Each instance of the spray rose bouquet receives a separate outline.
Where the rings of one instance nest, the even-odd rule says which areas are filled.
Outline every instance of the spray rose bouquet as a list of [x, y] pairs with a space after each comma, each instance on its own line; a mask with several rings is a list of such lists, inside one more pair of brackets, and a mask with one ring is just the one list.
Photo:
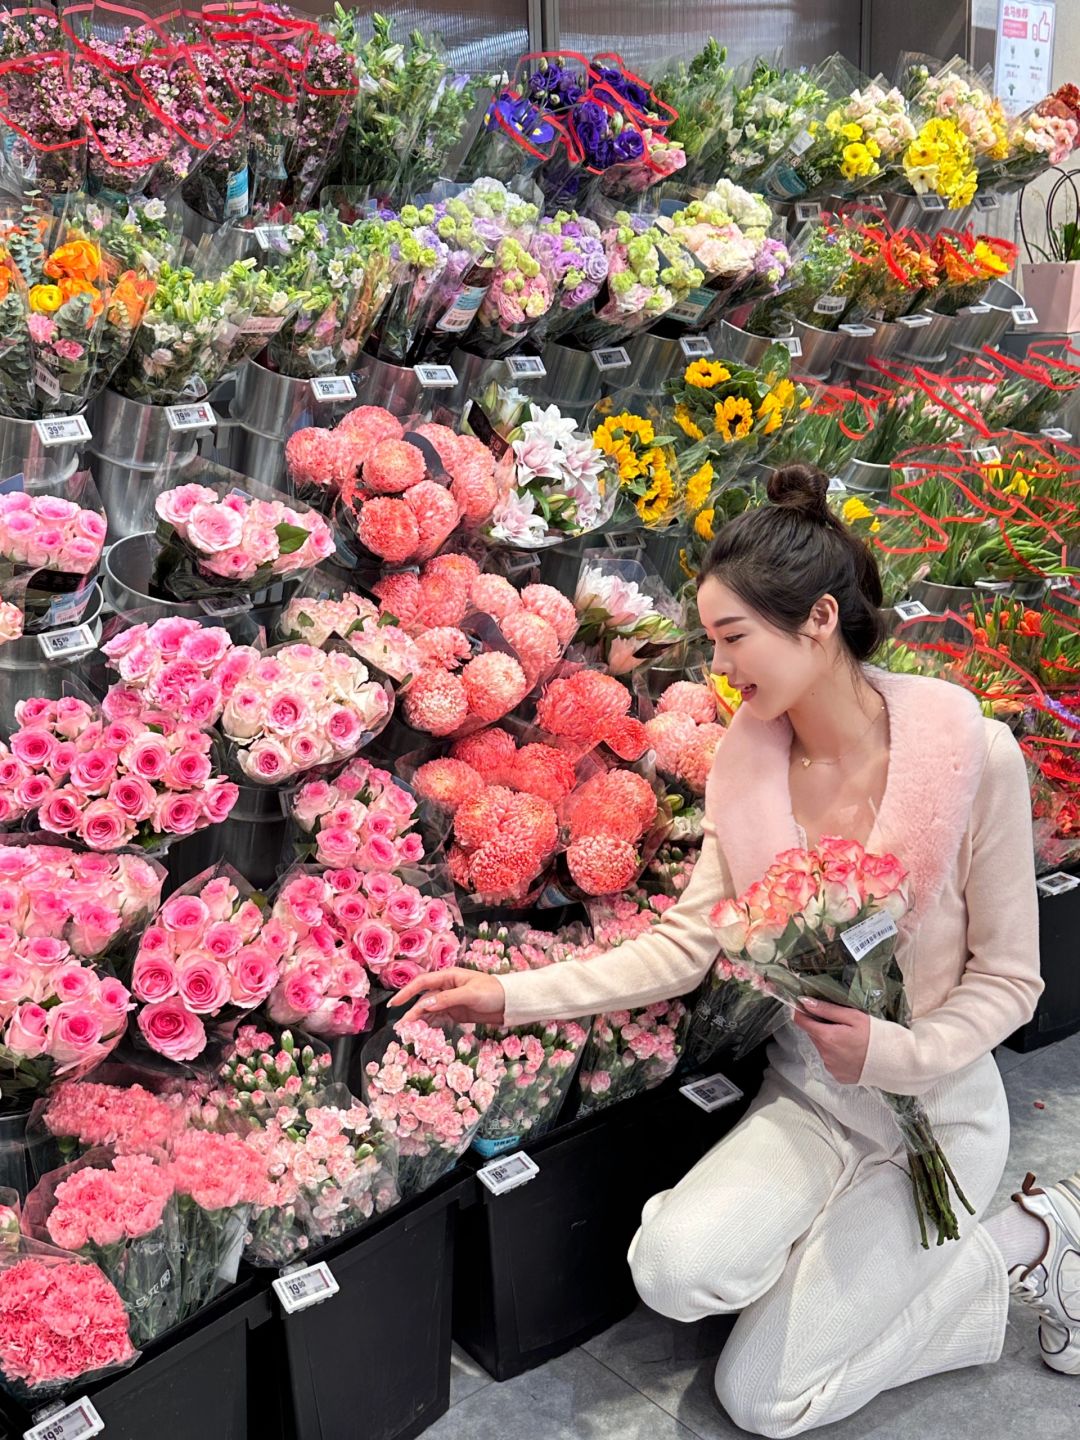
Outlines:
[[424, 851], [422, 838], [416, 830], [416, 802], [406, 789], [396, 784], [388, 771], [376, 767], [360, 756], [349, 763], [332, 781], [313, 780], [300, 787], [291, 800], [290, 813], [299, 831], [296, 844], [300, 856], [333, 868], [354, 867], [363, 871], [393, 871], [422, 860]]
[[123, 628], [101, 644], [109, 667], [119, 674], [119, 680], [111, 686], [102, 703], [102, 712], [109, 721], [133, 717], [156, 722], [164, 721], [202, 727], [215, 723], [238, 682], [246, 676], [259, 655], [252, 647], [234, 645], [229, 633], [221, 627], [200, 625], [198, 621], [178, 616]]

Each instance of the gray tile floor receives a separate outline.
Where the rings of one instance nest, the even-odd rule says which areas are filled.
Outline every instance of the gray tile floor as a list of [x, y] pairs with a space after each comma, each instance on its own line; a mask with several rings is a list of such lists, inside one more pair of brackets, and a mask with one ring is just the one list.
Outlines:
[[[725, 1318], [680, 1326], [641, 1307], [631, 1316], [577, 1350], [513, 1380], [497, 1385], [462, 1351], [455, 1351], [450, 1412], [425, 1433], [425, 1440], [539, 1440], [691, 1440], [727, 1440], [747, 1434], [728, 1421], [712, 1395], [712, 1369], [731, 1322]], [[919, 1440], [935, 1435], [955, 1440], [1004, 1440], [1021, 1432], [1047, 1440], [1075, 1440], [1080, 1433], [1080, 1378], [1060, 1377], [1042, 1365], [1037, 1345], [1035, 1316], [1013, 1303], [1003, 1357], [998, 1364], [943, 1375], [887, 1392], [855, 1416], [814, 1433], [826, 1440]], [[1080, 1168], [1080, 1040], [1080, 1036], [1028, 1055], [1001, 1050], [997, 1053], [1010, 1102], [1013, 1129], [1010, 1158], [994, 1210], [1005, 1203], [1029, 1169], [1051, 1182]]]

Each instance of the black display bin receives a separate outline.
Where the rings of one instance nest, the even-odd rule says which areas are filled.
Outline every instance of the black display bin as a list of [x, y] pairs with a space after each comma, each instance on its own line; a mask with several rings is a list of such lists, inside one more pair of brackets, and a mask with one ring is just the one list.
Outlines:
[[688, 1077], [680, 1077], [651, 1092], [558, 1127], [523, 1149], [539, 1165], [539, 1173], [526, 1184], [497, 1197], [478, 1184], [476, 1205], [460, 1211], [454, 1273], [454, 1339], [496, 1379], [506, 1380], [533, 1368], [596, 1335], [631, 1312], [637, 1301], [626, 1255], [648, 1197], [674, 1184], [741, 1118], [759, 1084], [764, 1064], [763, 1050], [741, 1067], [721, 1067], [746, 1092], [742, 1102], [709, 1114], [678, 1093]]
[[[272, 1312], [265, 1286], [253, 1280], [232, 1289], [187, 1322], [148, 1345], [132, 1367], [90, 1384], [75, 1383], [67, 1399], [88, 1395], [102, 1419], [108, 1440], [244, 1440], [256, 1432], [255, 1421], [266, 1401], [260, 1392], [265, 1380], [253, 1362], [255, 1336], [270, 1323]], [[5, 1395], [0, 1403], [1, 1433], [15, 1440], [34, 1424], [37, 1410], [21, 1406]]]
[[274, 1319], [260, 1334], [260, 1370], [269, 1384], [276, 1375], [282, 1400], [283, 1440], [412, 1440], [449, 1409], [454, 1232], [458, 1206], [472, 1202], [478, 1184], [472, 1171], [461, 1167], [437, 1186], [385, 1215], [357, 1234], [307, 1253], [305, 1263], [326, 1260], [340, 1289], [330, 1300], [287, 1316], [274, 1299]]
[[1011, 1049], [1028, 1052], [1068, 1037], [1080, 1031], [1080, 886], [1059, 893], [1039, 895], [1040, 959], [1045, 988], [1033, 1018], [1006, 1041]]

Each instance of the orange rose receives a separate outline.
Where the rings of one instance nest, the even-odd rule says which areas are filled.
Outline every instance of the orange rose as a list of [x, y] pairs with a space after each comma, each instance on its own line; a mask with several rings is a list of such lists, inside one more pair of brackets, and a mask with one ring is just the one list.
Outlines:
[[128, 270], [119, 276], [110, 296], [110, 311], [114, 305], [123, 310], [127, 321], [133, 328], [141, 322], [146, 307], [156, 290], [156, 283], [149, 279], [140, 279], [134, 271]]
[[59, 287], [64, 303], [79, 295], [85, 294], [91, 296], [91, 318], [95, 319], [100, 316], [104, 308], [104, 301], [99, 290], [93, 285], [81, 279], [64, 278], [59, 281]]
[[102, 266], [101, 253], [98, 246], [86, 240], [74, 240], [60, 246], [50, 255], [43, 268], [46, 275], [58, 280], [71, 279], [89, 283], [99, 278]]

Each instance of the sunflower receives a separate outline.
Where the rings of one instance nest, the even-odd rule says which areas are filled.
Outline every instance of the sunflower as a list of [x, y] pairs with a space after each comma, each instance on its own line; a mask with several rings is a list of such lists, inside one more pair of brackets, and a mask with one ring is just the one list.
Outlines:
[[701, 510], [694, 520], [694, 531], [702, 539], [708, 542], [714, 538], [714, 530], [713, 525], [715, 514], [714, 507]]
[[686, 486], [686, 500], [690, 509], [696, 511], [705, 503], [712, 487], [715, 476], [714, 470], [710, 462], [706, 460], [703, 464], [688, 480]]
[[675, 406], [674, 417], [676, 422], [687, 436], [693, 440], [700, 440], [704, 438], [704, 433], [694, 420], [689, 409], [685, 403], [680, 402]]
[[750, 401], [743, 397], [729, 396], [722, 403], [718, 402], [714, 407], [715, 417], [715, 429], [727, 441], [738, 440], [749, 434], [753, 427], [754, 413]]
[[684, 378], [687, 383], [698, 388], [712, 388], [730, 378], [730, 372], [721, 362], [702, 359], [694, 362], [686, 369]]
[[674, 488], [667, 462], [661, 450], [654, 449], [647, 452], [642, 458], [646, 469], [651, 471], [652, 479], [650, 486], [636, 503], [635, 507], [639, 516], [646, 525], [654, 524], [663, 518], [674, 496]]

